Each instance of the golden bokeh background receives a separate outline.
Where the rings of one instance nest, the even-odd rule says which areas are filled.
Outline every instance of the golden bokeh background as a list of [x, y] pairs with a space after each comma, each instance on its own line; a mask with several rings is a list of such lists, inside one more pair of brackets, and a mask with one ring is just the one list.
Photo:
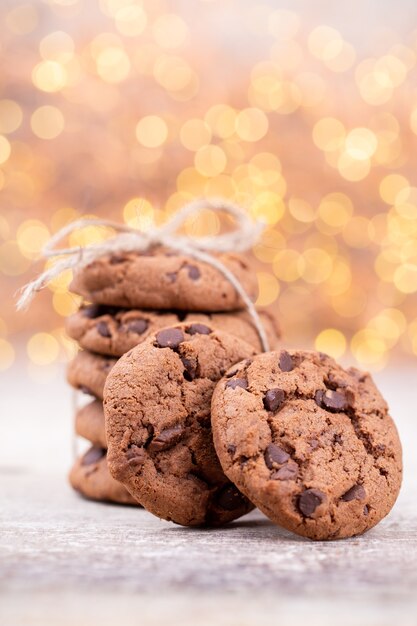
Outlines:
[[[371, 369], [380, 370], [392, 359], [417, 356], [417, 80], [417, 52], [416, 9], [412, 3], [354, 2], [343, 8], [329, 2], [258, 2], [250, 0], [53, 0], [17, 1], [0, 4], [0, 191], [0, 288], [3, 295], [0, 310], [0, 371], [11, 367], [20, 353], [26, 355], [31, 375], [38, 379], [73, 353], [74, 347], [64, 334], [63, 319], [78, 307], [78, 299], [66, 291], [71, 278], [67, 272], [38, 295], [27, 314], [16, 314], [14, 292], [41, 270], [40, 251], [52, 233], [72, 220], [84, 215], [112, 218], [144, 230], [162, 222], [187, 201], [201, 195], [223, 196], [244, 206], [250, 214], [266, 223], [265, 235], [251, 253], [259, 284], [258, 306], [271, 306], [281, 321], [287, 343], [317, 348]], [[219, 233], [219, 218], [209, 210], [187, 223], [186, 232], [197, 235]], [[69, 237], [72, 246], [101, 240], [109, 234], [105, 229], [89, 227]]]

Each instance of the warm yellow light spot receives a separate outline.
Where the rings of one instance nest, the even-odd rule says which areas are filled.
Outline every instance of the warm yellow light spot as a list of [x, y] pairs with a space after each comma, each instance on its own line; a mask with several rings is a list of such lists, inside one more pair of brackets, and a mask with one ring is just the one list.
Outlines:
[[74, 42], [68, 33], [61, 31], [55, 31], [45, 36], [41, 41], [39, 45], [40, 53], [43, 59], [63, 64], [67, 63], [74, 57]]
[[308, 47], [312, 55], [321, 60], [327, 61], [336, 58], [343, 50], [344, 42], [339, 32], [334, 28], [324, 25], [320, 25], [311, 32], [308, 38]]
[[[67, 292], [72, 281], [73, 275], [72, 270], [66, 270], [51, 280], [48, 285], [48, 289], [49, 289], [55, 293], [65, 293]], [[52, 264], [48, 261], [47, 267]]]
[[145, 29], [147, 22], [147, 16], [144, 8], [136, 4], [129, 4], [126, 6], [122, 6], [114, 15], [116, 29], [124, 36], [133, 37], [140, 35]]
[[218, 234], [220, 230], [220, 222], [217, 214], [213, 211], [209, 209], [203, 209], [195, 215], [188, 218], [185, 224], [185, 231], [188, 236], [193, 237], [213, 236]]
[[349, 197], [344, 194], [339, 192], [331, 193], [323, 197], [319, 205], [318, 212], [319, 216], [325, 223], [333, 228], [338, 229], [343, 228], [350, 219], [353, 213], [353, 204]]
[[372, 329], [367, 328], [359, 331], [354, 335], [351, 341], [351, 349], [352, 353], [358, 362], [363, 365], [374, 368], [383, 365], [387, 349], [385, 342], [378, 332]]
[[46, 227], [40, 220], [25, 220], [19, 227], [17, 231], [17, 241], [22, 255], [29, 259], [35, 259], [39, 257], [43, 248], [50, 236], [49, 230]]
[[345, 149], [347, 154], [354, 159], [359, 160], [365, 160], [370, 158], [376, 151], [378, 143], [375, 134], [370, 130], [366, 128], [356, 128], [351, 131], [348, 134], [345, 141]]
[[4, 371], [11, 367], [15, 359], [15, 352], [13, 347], [11, 343], [5, 339], [0, 338], [0, 371]]
[[346, 350], [346, 340], [344, 334], [338, 330], [331, 327], [320, 332], [315, 339], [315, 349], [326, 354], [327, 354], [336, 359], [341, 358], [344, 354]]
[[211, 130], [208, 124], [202, 120], [198, 119], [190, 119], [184, 123], [180, 131], [180, 139], [185, 148], [191, 151], [196, 151], [203, 146], [207, 145], [210, 143], [212, 135]]
[[183, 195], [186, 201], [193, 196], [195, 197], [201, 195], [204, 189], [207, 179], [203, 174], [192, 167], [188, 168], [184, 168], [177, 177], [177, 188]]
[[136, 228], [142, 231], [145, 231], [154, 226], [154, 210], [152, 205], [147, 199], [136, 197], [129, 200], [125, 205], [123, 209], [123, 219], [130, 227]]
[[322, 59], [324, 65], [333, 72], [340, 73], [347, 71], [354, 65], [356, 58], [355, 48], [351, 45], [343, 41], [340, 45], [340, 41], [330, 43], [327, 49], [327, 57]]
[[205, 120], [211, 129], [214, 135], [223, 138], [231, 137], [235, 132], [237, 112], [230, 105], [220, 104], [212, 107], [208, 110], [205, 116]]
[[32, 336], [27, 343], [27, 353], [30, 360], [37, 365], [48, 365], [56, 361], [59, 355], [59, 343], [50, 333], [40, 332]]
[[277, 300], [279, 294], [280, 288], [279, 282], [273, 274], [266, 272], [257, 272], [258, 290], [258, 296], [256, 302], [255, 301], [256, 306], [263, 307], [267, 306], [271, 304]]
[[299, 261], [301, 265], [300, 270], [300, 274], [306, 283], [317, 284], [324, 282], [329, 276], [332, 270], [332, 258], [327, 252], [319, 248], [310, 248], [305, 251]]
[[18, 276], [27, 270], [31, 263], [28, 259], [24, 258], [21, 253], [18, 245], [16, 241], [10, 241], [10, 240], [0, 245], [0, 272], [9, 276]]
[[352, 281], [352, 276], [350, 267], [346, 260], [341, 257], [333, 257], [333, 266], [331, 274], [328, 278], [324, 286], [323, 285], [325, 292], [331, 296], [336, 296], [345, 292], [349, 289]]
[[250, 207], [250, 212], [255, 219], [269, 225], [274, 225], [282, 218], [285, 212], [285, 206], [283, 202], [282, 197], [275, 193], [270, 191], [258, 193]]
[[283, 9], [278, 9], [269, 14], [268, 21], [268, 29], [270, 33], [281, 41], [284, 39], [289, 39], [295, 36], [300, 27], [300, 18], [296, 13]]
[[159, 56], [154, 65], [154, 76], [157, 82], [170, 92], [179, 92], [184, 89], [193, 81], [194, 73], [186, 60], [180, 57], [170, 56], [164, 54]]
[[275, 257], [272, 265], [273, 271], [277, 278], [286, 282], [292, 282], [300, 278], [304, 270], [305, 263], [301, 254], [296, 250], [288, 248], [278, 252]]
[[59, 316], [65, 317], [69, 316], [77, 311], [80, 304], [81, 298], [74, 295], [75, 294], [64, 292], [54, 292], [52, 299], [52, 304], [54, 309]]
[[166, 122], [161, 117], [154, 115], [150, 115], [142, 118], [138, 123], [136, 127], [136, 136], [139, 143], [144, 146], [150, 148], [155, 148], [161, 146], [166, 141], [168, 134], [168, 128]]
[[388, 347], [391, 348], [397, 343], [401, 335], [407, 329], [407, 321], [404, 315], [401, 311], [394, 308], [390, 308], [381, 311], [372, 319], [368, 323], [368, 328], [373, 329], [379, 333]]
[[279, 232], [270, 228], [266, 228], [262, 234], [258, 243], [252, 249], [254, 254], [257, 259], [265, 263], [272, 263], [276, 256], [278, 251], [284, 249], [286, 242], [284, 236]]
[[97, 72], [103, 80], [109, 83], [118, 83], [124, 81], [129, 75], [131, 66], [129, 58], [126, 52], [122, 47], [116, 46], [110, 46], [105, 48], [98, 54], [96, 63], [97, 65]]
[[32, 73], [32, 78], [33, 82], [38, 89], [47, 92], [56, 92], [62, 89], [67, 84], [67, 73], [65, 67], [61, 64], [55, 61], [43, 61], [36, 65]]
[[196, 170], [201, 174], [208, 177], [217, 175], [223, 172], [226, 166], [227, 162], [226, 156], [223, 150], [219, 146], [211, 145], [201, 147], [196, 153], [194, 161]]
[[208, 197], [212, 196], [217, 197], [223, 197], [231, 200], [235, 199], [236, 191], [237, 190], [235, 182], [232, 177], [223, 174], [207, 180], [204, 187], [204, 194]]
[[18, 35], [24, 35], [33, 31], [36, 27], [38, 23], [38, 14], [35, 6], [32, 4], [26, 3], [28, 4], [21, 4], [8, 12], [5, 17], [5, 23], [10, 31]]
[[252, 157], [250, 163], [256, 167], [260, 170], [267, 171], [269, 175], [275, 177], [269, 182], [274, 182], [278, 174], [280, 174], [282, 169], [281, 162], [278, 157], [274, 154], [269, 152], [259, 152]]
[[394, 274], [394, 283], [398, 290], [404, 293], [409, 294], [417, 292], [417, 264], [411, 263], [405, 263], [397, 268]]
[[4, 163], [8, 160], [11, 153], [11, 147], [9, 142], [6, 137], [0, 135], [0, 164]]
[[316, 217], [316, 212], [309, 202], [301, 198], [291, 197], [288, 202], [289, 211], [292, 216], [298, 221], [304, 223], [309, 223], [314, 221]]
[[268, 126], [268, 119], [262, 110], [255, 108], [248, 108], [239, 112], [236, 119], [236, 133], [243, 141], [254, 142], [258, 141], [267, 134]]
[[337, 165], [340, 175], [347, 180], [354, 182], [361, 180], [367, 177], [370, 171], [371, 167], [370, 159], [366, 158], [359, 160], [350, 156], [346, 151], [340, 155]]
[[186, 23], [177, 14], [164, 14], [157, 18], [152, 27], [152, 32], [156, 42], [161, 48], [177, 48], [183, 45], [188, 35], [188, 29]]
[[31, 127], [34, 134], [41, 139], [50, 140], [55, 138], [63, 132], [65, 124], [65, 120], [61, 111], [56, 107], [48, 105], [44, 105], [35, 110], [31, 117]]
[[[109, 238], [115, 231], [104, 226], [89, 225], [75, 231], [70, 234], [69, 239], [70, 246], [72, 247], [76, 246], [85, 247], [89, 245], [102, 242]], [[94, 217], [92, 216], [84, 216], [87, 217]]]
[[11, 133], [18, 129], [22, 123], [23, 115], [21, 107], [14, 101], [5, 99], [0, 101], [0, 133]]
[[346, 133], [345, 127], [341, 121], [332, 117], [326, 117], [318, 121], [313, 128], [313, 140], [315, 144], [319, 149], [332, 152], [341, 149], [344, 144]]
[[362, 287], [352, 282], [349, 287], [349, 288], [344, 291], [340, 291], [333, 296], [331, 300], [332, 305], [335, 312], [342, 317], [347, 318], [354, 318], [362, 314], [365, 309], [367, 302], [367, 295]]
[[403, 176], [399, 174], [389, 174], [381, 180], [379, 188], [379, 192], [382, 199], [385, 202], [390, 205], [395, 204], [397, 197], [402, 191], [410, 186], [409, 181]]

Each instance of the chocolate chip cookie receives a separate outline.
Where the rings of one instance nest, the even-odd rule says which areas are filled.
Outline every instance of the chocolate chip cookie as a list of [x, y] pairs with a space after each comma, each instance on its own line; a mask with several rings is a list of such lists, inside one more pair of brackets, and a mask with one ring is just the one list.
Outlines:
[[[243, 302], [233, 286], [218, 270], [207, 264], [185, 255], [159, 247], [154, 248], [142, 254], [133, 252], [120, 253], [103, 256], [78, 272], [75, 276], [71, 285], [71, 290], [94, 303], [129, 308], [162, 309], [175, 309], [191, 311], [227, 311], [242, 308]], [[256, 278], [243, 257], [237, 254], [222, 254], [217, 257], [234, 275], [240, 282], [248, 294], [253, 297], [256, 291]]]
[[259, 355], [251, 362], [243, 362], [232, 368], [218, 384], [212, 398], [212, 424], [215, 447], [225, 473], [248, 498], [276, 523], [298, 534], [315, 539], [343, 538], [359, 534], [372, 527], [388, 514], [398, 496], [402, 475], [401, 447], [396, 428], [389, 414], [387, 405], [368, 374], [353, 368], [345, 370], [330, 357], [321, 353], [283, 350]]
[[107, 378], [104, 397], [109, 469], [114, 478], [123, 483], [128, 489], [149, 511], [162, 518], [187, 526], [220, 525], [243, 515], [253, 508], [251, 504], [224, 475], [213, 446], [210, 419], [210, 401], [216, 382], [233, 363], [254, 356], [255, 350], [241, 339], [199, 323], [182, 323], [159, 331], [120, 358]]
[[104, 385], [108, 374], [117, 361], [116, 358], [107, 357], [87, 351], [81, 351], [72, 359], [68, 365], [67, 372], [67, 379], [70, 385], [79, 390], [102, 400], [103, 396]]
[[72, 487], [87, 498], [95, 500], [112, 502], [140, 506], [136, 499], [128, 492], [126, 488], [115, 480], [109, 473], [106, 457], [106, 450], [100, 447], [93, 446], [81, 457], [77, 459], [69, 474], [69, 480]]
[[[180, 322], [197, 322], [210, 325], [217, 329], [226, 331], [244, 339], [260, 352], [261, 348], [258, 334], [249, 315], [246, 311], [237, 311], [229, 313], [216, 313], [210, 314], [194, 312], [194, 313], [140, 310], [139, 309], [127, 310], [92, 304], [81, 307], [79, 311], [67, 318], [66, 323], [66, 328], [68, 335], [77, 341], [82, 348], [97, 353], [119, 357], [161, 328], [174, 325]], [[261, 311], [260, 316], [266, 332], [271, 348], [276, 347], [281, 333], [276, 319], [269, 311]]]
[[107, 448], [107, 443], [105, 431], [105, 426], [103, 406], [102, 402], [98, 400], [94, 400], [78, 410], [75, 417], [75, 430], [77, 434], [86, 439], [95, 445], [102, 448]]

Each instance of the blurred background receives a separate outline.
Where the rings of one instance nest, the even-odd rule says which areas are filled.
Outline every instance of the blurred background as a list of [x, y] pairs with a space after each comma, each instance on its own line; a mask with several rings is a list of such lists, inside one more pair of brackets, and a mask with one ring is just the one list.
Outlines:
[[[37, 296], [28, 313], [16, 314], [14, 293], [44, 267], [38, 256], [49, 236], [70, 221], [84, 215], [111, 218], [144, 229], [160, 223], [190, 199], [203, 195], [220, 195], [239, 203], [267, 226], [262, 239], [251, 252], [259, 283], [258, 306], [272, 308], [280, 319], [288, 343], [316, 348], [377, 372], [391, 362], [407, 361], [417, 356], [417, 68], [417, 6], [414, 0], [396, 2], [366, 0], [337, 3], [329, 1], [175, 0], [2, 0], [0, 7], [0, 294], [0, 371], [22, 362], [32, 380], [51, 381], [75, 349], [63, 331], [63, 319], [78, 307], [78, 299], [66, 290], [72, 276], [65, 274]], [[221, 226], [213, 212], [206, 211], [186, 224], [188, 234], [216, 234]], [[91, 227], [71, 236], [71, 246], [102, 240], [109, 232]]]

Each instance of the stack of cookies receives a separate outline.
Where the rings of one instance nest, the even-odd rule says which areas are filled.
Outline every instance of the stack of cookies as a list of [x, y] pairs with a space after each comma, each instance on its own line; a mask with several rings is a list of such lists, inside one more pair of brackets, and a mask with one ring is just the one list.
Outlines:
[[[85, 496], [91, 499], [139, 505], [138, 501], [125, 486], [110, 473], [107, 461], [107, 439], [103, 408], [105, 381], [120, 357], [142, 342], [146, 342], [162, 329], [183, 323], [197, 335], [216, 329], [241, 340], [247, 352], [253, 354], [261, 350], [259, 336], [235, 289], [217, 270], [206, 264], [160, 247], [156, 247], [143, 254], [133, 253], [119, 253], [100, 258], [76, 274], [71, 287], [72, 291], [83, 296], [86, 301], [76, 313], [67, 319], [66, 328], [70, 337], [77, 341], [81, 349], [68, 368], [68, 380], [71, 385], [91, 397], [90, 401], [77, 411], [75, 418], [75, 433], [92, 443], [90, 449], [76, 461], [70, 473], [70, 481], [73, 487]], [[224, 254], [217, 257], [239, 280], [249, 295], [254, 295], [256, 280], [243, 257], [236, 254]], [[271, 348], [276, 346], [280, 335], [279, 327], [275, 318], [268, 312], [262, 310], [260, 314]], [[183, 365], [185, 379], [192, 379], [197, 374], [185, 358]], [[246, 354], [239, 350], [227, 364], [226, 368]]]

